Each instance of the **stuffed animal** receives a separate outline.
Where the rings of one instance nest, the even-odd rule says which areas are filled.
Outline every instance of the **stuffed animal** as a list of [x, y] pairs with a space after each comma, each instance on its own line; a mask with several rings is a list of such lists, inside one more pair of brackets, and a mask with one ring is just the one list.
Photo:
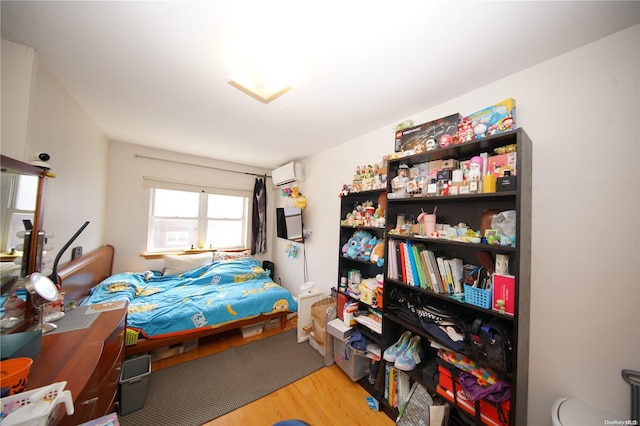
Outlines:
[[366, 262], [370, 261], [372, 252], [377, 243], [377, 237], [373, 236], [372, 238], [368, 240], [366, 244], [364, 245], [364, 249], [360, 259]]
[[303, 211], [306, 207], [307, 203], [306, 197], [305, 197], [301, 194], [300, 193], [298, 197], [294, 199], [294, 207], [298, 207], [302, 209]]
[[380, 267], [384, 265], [384, 251], [385, 247], [384, 240], [381, 240], [377, 242], [377, 243], [374, 247], [371, 254], [370, 259], [371, 263], [375, 263], [376, 265]]
[[352, 236], [345, 244], [342, 249], [343, 256], [349, 258], [353, 259], [357, 259], [361, 252], [361, 244], [360, 240]]
[[361, 257], [367, 244], [371, 240], [372, 236], [371, 234], [367, 232], [362, 230], [358, 230], [349, 239], [345, 245], [343, 246], [342, 251], [344, 256], [353, 259], [361, 259]]

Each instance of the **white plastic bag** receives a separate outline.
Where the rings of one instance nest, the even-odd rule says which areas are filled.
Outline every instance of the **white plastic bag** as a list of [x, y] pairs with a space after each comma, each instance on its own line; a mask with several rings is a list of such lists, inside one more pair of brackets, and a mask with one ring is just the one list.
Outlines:
[[516, 235], [516, 210], [506, 210], [508, 211], [503, 211], [495, 215], [492, 220], [491, 228], [497, 230], [500, 236], [509, 238]]

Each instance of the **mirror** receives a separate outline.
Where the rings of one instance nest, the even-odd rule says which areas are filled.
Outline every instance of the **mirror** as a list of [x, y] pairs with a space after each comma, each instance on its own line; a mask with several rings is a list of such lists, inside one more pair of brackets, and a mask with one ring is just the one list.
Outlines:
[[[43, 198], [45, 182], [46, 170], [25, 163], [0, 154], [0, 200], [2, 207], [0, 225], [0, 277], [7, 286], [3, 285], [3, 297], [13, 287], [25, 285], [22, 279], [36, 270], [38, 256], [38, 238], [32, 238], [27, 242], [25, 247], [19, 247], [25, 244], [23, 237], [19, 237], [30, 227], [31, 235], [38, 235], [42, 232], [43, 216]], [[34, 317], [34, 311], [30, 296], [27, 292], [26, 299], [24, 321], [12, 327], [1, 330], [2, 334], [15, 331], [22, 331], [32, 324]], [[24, 252], [25, 256], [19, 264], [15, 263], [16, 259], [21, 257]], [[21, 279], [14, 280], [16, 276]], [[13, 282], [12, 286], [7, 284]]]
[[[39, 273], [34, 272], [25, 279], [25, 287], [28, 292], [36, 303], [38, 310], [38, 315], [39, 321], [37, 325], [34, 329], [39, 330], [44, 334], [57, 328], [56, 324], [46, 322], [45, 317], [45, 306], [46, 302], [52, 302], [60, 300], [61, 296], [56, 286], [51, 279]], [[38, 301], [38, 297], [42, 299]]]
[[276, 208], [277, 237], [290, 240], [297, 242], [304, 242], [303, 233], [302, 213], [302, 209], [298, 207], [286, 207], [282, 208]]

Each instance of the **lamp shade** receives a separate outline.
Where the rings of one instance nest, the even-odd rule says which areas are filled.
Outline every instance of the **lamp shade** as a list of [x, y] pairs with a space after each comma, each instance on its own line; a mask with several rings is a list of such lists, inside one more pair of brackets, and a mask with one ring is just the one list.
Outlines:
[[61, 297], [56, 286], [51, 279], [39, 273], [35, 272], [30, 274], [25, 281], [25, 287], [29, 293], [33, 295], [36, 294], [46, 300], [51, 302], [56, 301]]
[[[38, 272], [34, 272], [25, 279], [25, 289], [33, 296], [38, 295], [43, 301], [54, 302], [62, 299], [57, 287], [50, 278]], [[32, 302], [38, 310], [38, 323], [35, 327], [36, 330], [40, 330], [44, 333], [54, 330], [58, 326], [56, 325], [45, 322], [45, 306], [46, 302], [41, 301], [37, 301], [38, 297], [33, 297]]]

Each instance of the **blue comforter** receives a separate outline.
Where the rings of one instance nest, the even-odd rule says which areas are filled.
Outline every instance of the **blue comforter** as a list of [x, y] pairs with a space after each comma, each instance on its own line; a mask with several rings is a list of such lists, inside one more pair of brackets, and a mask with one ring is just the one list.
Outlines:
[[93, 288], [89, 296], [83, 301], [83, 305], [124, 300], [129, 301], [127, 327], [139, 330], [147, 338], [157, 338], [186, 333], [194, 329], [213, 328], [235, 321], [260, 315], [288, 311], [297, 312], [297, 304], [288, 290], [273, 282], [261, 266], [258, 260], [251, 258], [241, 258], [215, 262], [179, 275], [157, 276], [141, 273], [122, 273], [111, 276]]

